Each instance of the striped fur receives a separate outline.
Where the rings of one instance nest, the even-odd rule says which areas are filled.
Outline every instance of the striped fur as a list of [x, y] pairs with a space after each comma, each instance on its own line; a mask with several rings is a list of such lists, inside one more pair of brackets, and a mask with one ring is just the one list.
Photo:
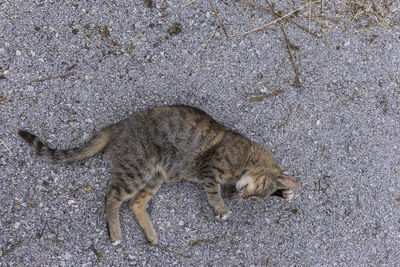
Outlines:
[[106, 128], [93, 137], [91, 140], [81, 147], [68, 150], [57, 150], [50, 148], [42, 143], [36, 136], [28, 132], [23, 130], [19, 130], [18, 133], [35, 151], [37, 155], [43, 159], [43, 160], [58, 163], [65, 163], [81, 161], [91, 157], [103, 150], [106, 146], [110, 140], [111, 135], [111, 131]]
[[243, 199], [259, 199], [272, 195], [277, 195], [288, 199], [294, 195], [289, 189], [300, 187], [294, 178], [283, 175], [271, 153], [263, 147], [238, 134], [217, 122], [203, 111], [193, 107], [183, 106], [167, 106], [148, 109], [137, 113], [126, 119], [105, 128], [96, 135], [87, 143], [81, 147], [69, 150], [54, 150], [45, 145], [34, 135], [26, 131], [20, 130], [19, 134], [36, 152], [43, 159], [54, 162], [71, 162], [80, 161], [93, 156], [102, 150], [106, 150], [112, 167], [112, 176], [105, 202], [106, 218], [110, 239], [113, 244], [119, 244], [122, 237], [118, 212], [120, 205], [125, 201], [130, 200], [130, 206], [138, 222], [150, 243], [155, 244], [159, 241], [146, 210], [149, 201], [164, 182], [186, 179], [196, 181], [203, 185], [208, 197], [209, 202], [218, 218], [225, 219], [229, 216], [230, 210], [221, 197], [221, 185], [235, 185]]

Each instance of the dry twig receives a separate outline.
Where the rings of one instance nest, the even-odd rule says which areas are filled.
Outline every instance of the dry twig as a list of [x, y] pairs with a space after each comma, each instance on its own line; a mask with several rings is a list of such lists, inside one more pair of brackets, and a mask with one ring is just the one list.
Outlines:
[[103, 256], [103, 252], [101, 250], [100, 252], [95, 248], [94, 243], [90, 246], [90, 248], [96, 256], [97, 258], [97, 260], [98, 264], [101, 260]]
[[[131, 49], [132, 45], [132, 42], [130, 45], [127, 50], [130, 55], [130, 57], [127, 61], [122, 68], [122, 70], [126, 68], [129, 63], [133, 58], [140, 43], [141, 42], [138, 42], [133, 49], [133, 50]], [[144, 33], [143, 35], [139, 36], [139, 41], [144, 37]]]
[[295, 84], [297, 85], [301, 85], [301, 82], [297, 67], [295, 63], [295, 60], [292, 51], [288, 36], [287, 36], [285, 28], [285, 21], [282, 21], [281, 25], [282, 31], [284, 35], [287, 46], [288, 51], [290, 56], [295, 73], [296, 77]]
[[0, 137], [0, 141], [5, 147], [8, 151], [10, 156], [13, 154], [11, 151], [2, 139]]
[[184, 8], [189, 5], [193, 4], [196, 0], [193, 0], [185, 4], [181, 5], [181, 8]]
[[310, 2], [280, 17], [264, 25], [248, 31], [236, 34], [232, 34], [231, 36], [242, 36], [251, 33], [261, 30], [262, 30], [275, 23], [276, 23], [297, 12], [312, 4], [320, 2], [321, 1], [312, 1], [314, 2]]
[[4, 257], [15, 249], [22, 244], [23, 240], [21, 240], [16, 243], [12, 245], [7, 249], [3, 251], [1, 256], [0, 257], [1, 258], [3, 258]]
[[217, 11], [212, 1], [213, 0], [209, 0], [210, 3], [215, 14], [216, 15], [219, 22], [219, 23], [224, 31], [227, 37], [229, 38], [229, 35], [220, 17], [219, 16]]
[[87, 35], [76, 25], [75, 26], [87, 40], [91, 43], [100, 54], [102, 54], [102, 52], [100, 50]]
[[[249, 5], [265, 10], [273, 14], [278, 17], [282, 17], [283, 15], [279, 13], [281, 12], [276, 12], [272, 7], [269, 2], [267, 3], [270, 5], [271, 9], [246, 0], [238, 0]], [[286, 20], [294, 24], [301, 29], [306, 32], [312, 35], [317, 38], [321, 38], [320, 36], [296, 22], [291, 19], [293, 18], [287, 18]]]
[[272, 97], [284, 92], [284, 90], [280, 90], [282, 89], [275, 91], [272, 93], [266, 95], [255, 97], [250, 98], [249, 101], [249, 102], [260, 101], [264, 99]]
[[278, 127], [277, 131], [280, 132], [281, 128], [282, 128], [288, 123], [290, 119], [290, 114], [287, 119]]
[[190, 258], [190, 256], [186, 255], [176, 251], [166, 248], [162, 247], [158, 245], [153, 245], [153, 246], [162, 250], [166, 252], [172, 253], [185, 258]]
[[65, 74], [54, 76], [52, 76], [44, 78], [33, 80], [30, 81], [30, 83], [36, 82], [40, 82], [49, 80], [59, 78], [63, 78], [77, 74], [77, 72], [70, 72]]
[[220, 25], [217, 25], [206, 42], [203, 45], [199, 53], [199, 57], [200, 57], [203, 51], [209, 42], [213, 37], [215, 34], [217, 30]]

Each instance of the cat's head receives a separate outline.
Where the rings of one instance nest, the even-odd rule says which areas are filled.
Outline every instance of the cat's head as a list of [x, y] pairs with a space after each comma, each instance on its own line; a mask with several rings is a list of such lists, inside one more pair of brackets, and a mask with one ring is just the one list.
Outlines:
[[293, 189], [299, 188], [300, 184], [293, 177], [283, 174], [280, 170], [272, 171], [262, 168], [251, 170], [247, 170], [244, 174], [239, 180], [236, 184], [236, 188], [240, 193], [241, 197], [245, 199], [254, 199], [258, 200], [272, 195], [279, 190], [287, 191]]

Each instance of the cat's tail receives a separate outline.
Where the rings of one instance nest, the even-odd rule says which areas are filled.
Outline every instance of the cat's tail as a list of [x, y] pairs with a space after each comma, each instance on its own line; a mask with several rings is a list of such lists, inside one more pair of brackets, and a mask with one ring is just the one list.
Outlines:
[[92, 139], [82, 146], [77, 148], [65, 150], [58, 150], [52, 149], [48, 147], [44, 144], [34, 135], [28, 132], [23, 130], [19, 130], [18, 133], [31, 147], [33, 147], [37, 155], [41, 157], [43, 160], [52, 162], [61, 163], [81, 161], [85, 159], [89, 158], [93, 156], [104, 149], [109, 142], [111, 137], [112, 132], [110, 128], [111, 127], [107, 127], [95, 135]]

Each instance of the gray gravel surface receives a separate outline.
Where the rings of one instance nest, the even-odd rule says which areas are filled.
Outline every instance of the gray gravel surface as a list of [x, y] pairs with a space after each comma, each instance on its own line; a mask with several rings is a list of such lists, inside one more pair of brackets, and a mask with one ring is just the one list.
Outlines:
[[[394, 1], [386, 8], [381, 2], [363, 1], [367, 5], [350, 10], [345, 1], [324, 1], [325, 15], [341, 20], [337, 25], [331, 20], [319, 18], [326, 27], [326, 37], [317, 38], [286, 21], [286, 29], [303, 87], [293, 86], [295, 76], [280, 23], [270, 25], [271, 29], [231, 38], [226, 37], [208, 1], [198, 0], [182, 8], [189, 0], [169, 1], [141, 1], [7, 1], [0, 1], [0, 70], [0, 88], [0, 265], [81, 265], [124, 266], [128, 265], [155, 266], [182, 265], [254, 266], [399, 265], [400, 255], [400, 86], [399, 1]], [[260, 202], [227, 200], [232, 213], [228, 220], [221, 222], [214, 218], [202, 187], [193, 183], [166, 183], [150, 203], [149, 212], [159, 236], [159, 247], [150, 247], [127, 204], [120, 209], [123, 237], [122, 245], [112, 246], [108, 239], [104, 215], [104, 198], [111, 172], [105, 156], [101, 154], [80, 164], [58, 165], [42, 162], [15, 133], [20, 128], [31, 131], [54, 148], [67, 148], [80, 145], [102, 127], [125, 118], [136, 111], [152, 106], [178, 103], [200, 107], [221, 122], [271, 149], [282, 167], [290, 167], [288, 171], [303, 184], [291, 202], [271, 197]], [[244, 32], [276, 19], [272, 14], [236, 1], [213, 1], [229, 34]], [[269, 1], [276, 4], [275, 8], [286, 13], [309, 1]], [[307, 6], [300, 14], [307, 17], [295, 21], [322, 36], [320, 25], [307, 19], [309, 10]], [[284, 90], [279, 95], [250, 103], [249, 98], [268, 94], [276, 90]], [[34, 82], [29, 81], [71, 73], [70, 76]], [[321, 10], [318, 2], [312, 9], [315, 15]]]

